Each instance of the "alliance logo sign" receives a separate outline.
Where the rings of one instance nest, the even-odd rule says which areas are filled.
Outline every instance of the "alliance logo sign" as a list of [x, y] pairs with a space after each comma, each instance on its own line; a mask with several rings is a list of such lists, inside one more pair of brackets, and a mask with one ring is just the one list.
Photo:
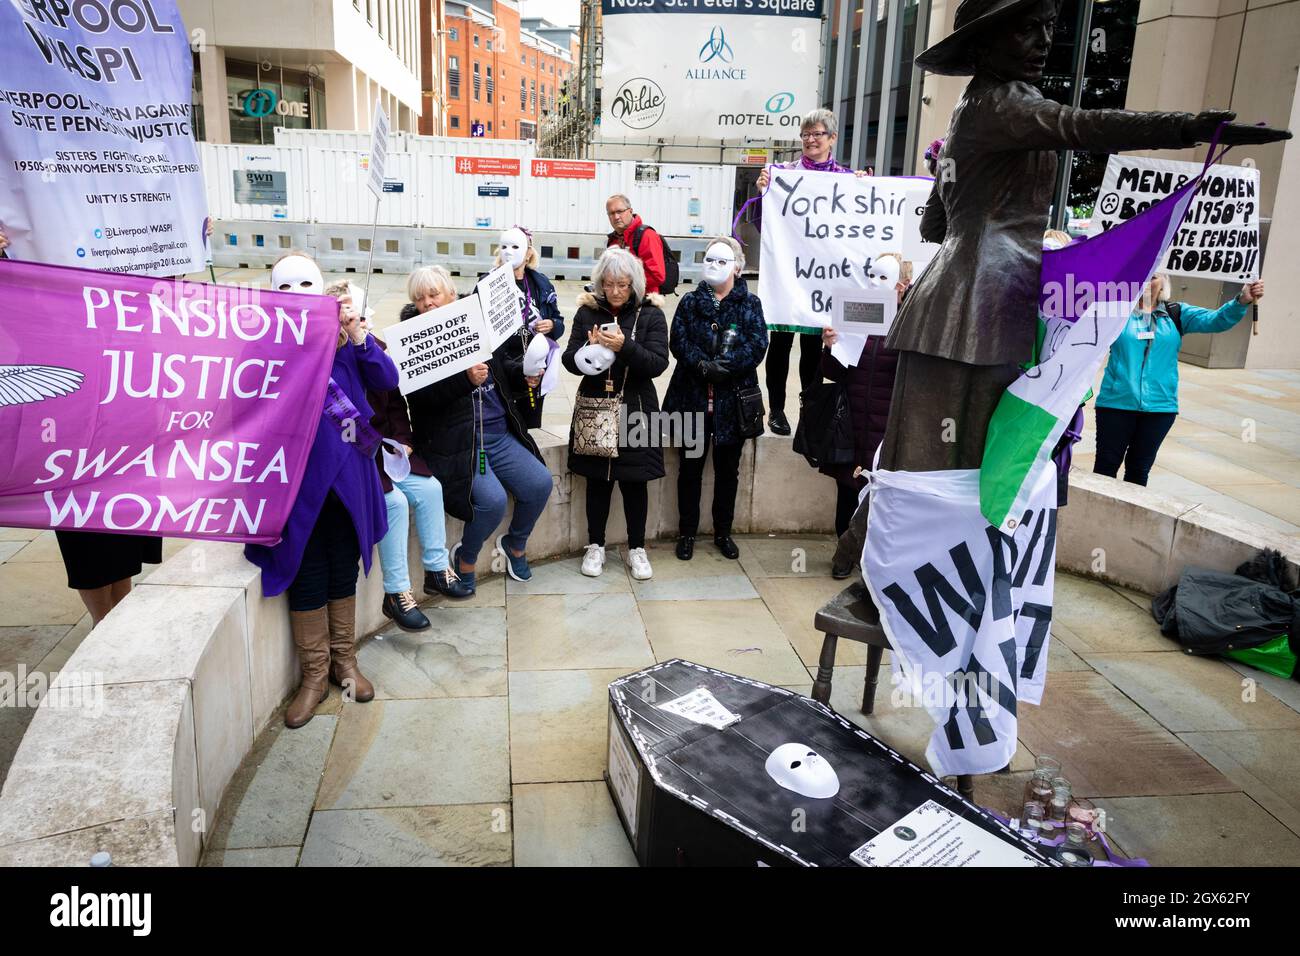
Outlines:
[[[727, 41], [724, 30], [721, 26], [714, 26], [699, 51], [698, 59], [701, 64], [708, 64], [715, 61], [720, 64], [732, 64], [735, 58], [734, 50]], [[729, 66], [716, 66], [707, 68], [686, 69], [685, 78], [689, 80], [737, 80], [744, 81], [747, 77], [747, 70], [741, 67]]]
[[612, 117], [631, 129], [643, 130], [653, 126], [663, 117], [666, 107], [666, 98], [661, 87], [654, 81], [648, 78], [638, 77], [629, 80], [622, 84], [617, 91], [610, 106], [610, 112]]

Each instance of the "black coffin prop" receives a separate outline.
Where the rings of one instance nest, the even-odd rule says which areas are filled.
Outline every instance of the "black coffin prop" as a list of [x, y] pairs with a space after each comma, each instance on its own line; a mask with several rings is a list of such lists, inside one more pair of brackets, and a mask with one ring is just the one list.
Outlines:
[[[920, 808], [962, 830], [998, 859], [1020, 865], [1058, 865], [1041, 850], [871, 736], [820, 703], [787, 690], [681, 660], [671, 660], [610, 683], [608, 783], [625, 830], [641, 865], [781, 865], [832, 866], [855, 865], [850, 855], [888, 828], [908, 840], [917, 834], [898, 822]], [[773, 750], [791, 742], [807, 745], [833, 767], [840, 786], [833, 798], [808, 797], [778, 785], [764, 767]], [[721, 730], [662, 709], [700, 688], [706, 689], [735, 720]]]

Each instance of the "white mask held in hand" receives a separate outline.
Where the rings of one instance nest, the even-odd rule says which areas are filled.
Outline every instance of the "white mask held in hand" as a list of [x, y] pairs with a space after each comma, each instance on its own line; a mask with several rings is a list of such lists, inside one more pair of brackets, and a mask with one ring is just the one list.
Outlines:
[[703, 278], [711, 286], [715, 288], [723, 286], [734, 273], [735, 269], [735, 259], [734, 254], [730, 247], [722, 243], [715, 243], [706, 250], [703, 266]]
[[765, 764], [766, 771], [780, 786], [804, 796], [822, 799], [834, 797], [841, 787], [837, 775], [827, 761], [805, 744], [787, 743], [779, 746], [768, 757]]
[[368, 307], [364, 288], [353, 283], [349, 282], [349, 295], [355, 308], [360, 316], [362, 327], [369, 331], [372, 327], [371, 322], [375, 311]]
[[271, 274], [271, 287], [273, 291], [308, 293], [313, 294], [322, 294], [324, 287], [323, 275], [317, 265], [310, 259], [304, 256], [295, 255], [286, 257], [274, 265]]
[[596, 375], [604, 373], [612, 366], [615, 358], [613, 351], [604, 346], [590, 343], [578, 349], [574, 356], [575, 363], [584, 375]]
[[529, 246], [528, 237], [519, 229], [511, 228], [503, 232], [499, 239], [499, 252], [503, 263], [510, 265], [512, 269], [517, 269], [524, 264]]
[[531, 377], [540, 375], [545, 371], [550, 351], [550, 341], [543, 335], [537, 334], [532, 337], [523, 357], [523, 372], [525, 376]]
[[872, 288], [895, 288], [900, 280], [900, 267], [897, 258], [890, 256], [873, 260], [867, 274], [868, 282]]

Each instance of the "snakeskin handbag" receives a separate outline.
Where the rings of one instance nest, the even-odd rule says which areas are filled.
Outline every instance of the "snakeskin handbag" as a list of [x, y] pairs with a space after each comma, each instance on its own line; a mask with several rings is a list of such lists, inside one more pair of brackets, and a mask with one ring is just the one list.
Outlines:
[[[600, 397], [579, 394], [575, 396], [574, 410], [571, 424], [572, 450], [574, 454], [613, 459], [619, 456], [620, 417], [624, 390], [629, 374], [625, 366], [624, 379], [618, 393]], [[612, 393], [612, 369], [607, 371], [606, 388]], [[630, 339], [635, 342], [636, 327], [640, 311], [638, 307]]]

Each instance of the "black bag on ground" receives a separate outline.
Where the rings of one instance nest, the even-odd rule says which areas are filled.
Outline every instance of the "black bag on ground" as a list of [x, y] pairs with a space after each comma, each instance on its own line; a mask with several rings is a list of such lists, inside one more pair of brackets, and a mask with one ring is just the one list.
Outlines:
[[793, 440], [793, 450], [802, 455], [815, 468], [830, 465], [852, 464], [854, 457], [854, 440], [847, 391], [842, 383], [824, 382], [813, 386], [800, 394], [799, 422]]
[[1179, 584], [1152, 599], [1152, 613], [1163, 634], [1176, 640], [1190, 653], [1199, 655], [1218, 654], [1255, 647], [1276, 639], [1281, 634], [1300, 635], [1300, 604], [1285, 588], [1285, 563], [1280, 569], [1268, 551], [1262, 553], [1240, 566], [1234, 574], [1195, 567], [1186, 568], [1180, 576]]

